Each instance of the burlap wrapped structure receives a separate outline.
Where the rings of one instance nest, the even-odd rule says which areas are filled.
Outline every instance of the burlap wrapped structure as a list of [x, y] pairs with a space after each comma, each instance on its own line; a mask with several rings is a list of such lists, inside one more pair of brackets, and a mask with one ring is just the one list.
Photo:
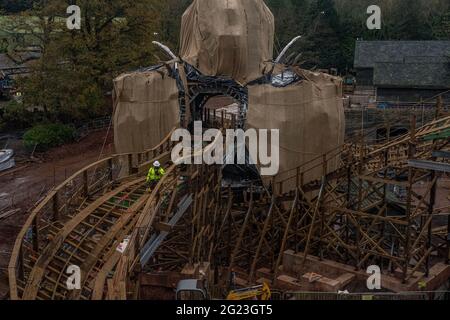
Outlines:
[[[273, 15], [262, 0], [194, 0], [183, 16], [181, 36], [181, 59], [197, 68], [204, 75], [232, 78], [244, 86], [248, 83], [270, 73], [275, 76], [287, 71], [288, 67], [271, 62], [273, 58], [274, 22]], [[247, 116], [247, 128], [280, 130], [280, 169], [276, 180], [281, 181], [291, 176], [293, 169], [334, 149], [344, 143], [345, 120], [342, 96], [342, 82], [339, 78], [294, 67], [289, 68], [299, 76], [300, 80], [282, 87], [267, 83], [248, 86], [249, 109]], [[139, 152], [157, 146], [180, 121], [179, 87], [176, 80], [169, 75], [165, 67], [152, 71], [128, 73], [117, 78], [114, 83], [115, 102], [114, 121], [116, 153]], [[320, 166], [304, 175], [303, 182], [320, 179], [324, 170]], [[328, 172], [335, 170], [339, 164], [339, 158], [328, 161]], [[292, 179], [284, 185], [285, 192], [294, 189], [296, 181]], [[173, 67], [172, 74], [177, 71]]]
[[273, 15], [263, 0], [194, 0], [182, 17], [181, 40], [181, 50], [180, 55], [182, 59], [200, 70], [204, 75], [215, 76], [228, 76], [240, 83], [245, 84], [262, 76], [261, 63], [273, 60], [273, 50], [275, 23]]
[[115, 148], [117, 153], [141, 152], [156, 146], [168, 135], [173, 128], [179, 124], [179, 106], [178, 97], [179, 93], [176, 82], [173, 78], [169, 77], [166, 72], [161, 69], [157, 71], [139, 72], [130, 73], [122, 75], [115, 79], [114, 84], [114, 132]]
[[[292, 170], [334, 149], [344, 143], [345, 129], [345, 118], [342, 98], [342, 79], [321, 73], [316, 73], [300, 69], [294, 68], [295, 73], [305, 79], [285, 87], [275, 87], [269, 84], [249, 86], [249, 105], [247, 128], [253, 128], [280, 129], [280, 171], [275, 181], [282, 181], [292, 176]], [[320, 179], [323, 174], [323, 168], [320, 166], [304, 175], [304, 182]], [[334, 171], [339, 166], [339, 159], [335, 158], [328, 162], [328, 172]], [[296, 179], [291, 179], [283, 186], [286, 192], [295, 188]], [[275, 74], [283, 69], [281, 66], [276, 66]], [[307, 167], [314, 167], [313, 163]], [[321, 162], [320, 158], [317, 163]]]

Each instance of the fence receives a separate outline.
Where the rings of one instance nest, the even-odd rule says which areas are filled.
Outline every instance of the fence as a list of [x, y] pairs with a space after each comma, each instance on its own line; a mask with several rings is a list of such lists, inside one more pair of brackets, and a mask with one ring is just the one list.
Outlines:
[[107, 117], [103, 117], [92, 120], [84, 123], [79, 126], [76, 127], [76, 131], [77, 141], [79, 141], [91, 133], [103, 130], [109, 127], [111, 124], [112, 119], [111, 116], [105, 116]]
[[419, 292], [387, 293], [335, 293], [313, 292], [291, 292], [282, 294], [281, 299], [285, 300], [319, 301], [324, 300], [330, 301], [361, 300], [384, 301], [388, 300], [391, 301], [414, 300], [414, 301], [421, 300], [447, 300], [450, 296], [450, 291], [435, 291], [431, 292], [421, 291]]

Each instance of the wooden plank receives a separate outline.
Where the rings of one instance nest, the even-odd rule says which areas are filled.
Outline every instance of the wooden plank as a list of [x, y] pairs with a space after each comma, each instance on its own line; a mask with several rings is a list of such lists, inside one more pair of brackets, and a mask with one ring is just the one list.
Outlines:
[[0, 220], [8, 218], [13, 215], [21, 211], [20, 207], [19, 209], [16, 209], [10, 210], [4, 213], [0, 214]]
[[64, 226], [64, 227], [53, 240], [44, 250], [35, 265], [30, 275], [23, 295], [23, 299], [28, 300], [34, 300], [39, 289], [39, 285], [45, 272], [45, 269], [61, 246], [66, 238], [80, 222], [84, 220], [102, 204], [113, 196], [116, 195], [130, 187], [145, 180], [145, 178], [141, 178], [123, 185], [111, 192], [98, 199], [77, 215], [74, 219]]
[[[118, 233], [140, 210], [145, 204], [149, 197], [149, 195], [145, 195], [128, 210], [126, 214], [121, 217], [116, 223], [101, 239], [88, 257], [83, 263], [80, 267], [82, 271], [82, 288], [83, 288], [90, 273], [92, 269], [98, 260], [100, 254], [115, 238]], [[81, 293], [81, 289], [73, 292], [71, 299], [78, 299]]]

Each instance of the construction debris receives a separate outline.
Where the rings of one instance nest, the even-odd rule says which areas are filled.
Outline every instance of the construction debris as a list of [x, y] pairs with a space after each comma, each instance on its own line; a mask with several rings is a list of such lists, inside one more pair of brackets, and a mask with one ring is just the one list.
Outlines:
[[14, 155], [14, 151], [9, 149], [5, 149], [7, 150], [0, 150], [0, 172], [1, 172], [14, 167], [15, 165]]

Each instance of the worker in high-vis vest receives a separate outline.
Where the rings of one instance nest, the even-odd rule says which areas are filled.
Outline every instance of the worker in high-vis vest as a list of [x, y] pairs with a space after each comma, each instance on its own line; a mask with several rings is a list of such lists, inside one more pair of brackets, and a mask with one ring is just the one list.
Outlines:
[[158, 162], [160, 161], [155, 161], [153, 164], [153, 165], [149, 170], [147, 177], [147, 183], [151, 186], [153, 186], [158, 183], [165, 174], [165, 170], [162, 168], [160, 163]]

